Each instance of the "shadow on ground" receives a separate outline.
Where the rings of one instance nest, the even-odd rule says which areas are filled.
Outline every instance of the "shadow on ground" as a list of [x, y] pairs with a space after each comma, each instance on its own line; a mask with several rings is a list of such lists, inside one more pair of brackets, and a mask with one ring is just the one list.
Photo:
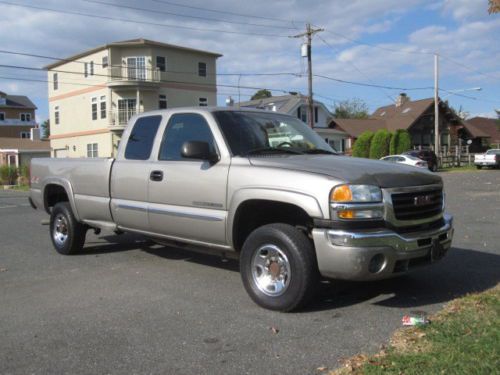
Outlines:
[[[368, 301], [377, 305], [392, 307], [416, 308], [427, 305], [446, 302], [468, 293], [483, 291], [496, 285], [500, 280], [500, 256], [493, 254], [470, 249], [452, 248], [444, 259], [438, 263], [427, 267], [418, 268], [406, 275], [392, 279], [372, 282], [350, 282], [333, 280], [321, 283], [317, 294], [312, 302], [303, 312], [320, 311], [353, 305]], [[160, 245], [151, 240], [135, 235], [126, 234], [118, 236], [106, 236], [100, 237], [108, 242], [107, 244], [89, 242], [81, 255], [100, 254], [139, 249], [153, 255], [174, 261], [181, 261], [238, 272], [239, 268], [239, 261], [232, 259], [225, 259], [218, 255], [212, 255], [195, 252], [180, 248]]]

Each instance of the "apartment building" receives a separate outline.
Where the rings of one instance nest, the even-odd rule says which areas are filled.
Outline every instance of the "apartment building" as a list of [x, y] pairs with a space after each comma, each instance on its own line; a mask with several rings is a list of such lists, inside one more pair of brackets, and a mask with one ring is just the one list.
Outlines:
[[35, 111], [37, 108], [27, 96], [13, 95], [9, 95], [0, 91], [0, 138], [30, 138], [31, 129], [37, 127], [35, 116]]
[[50, 142], [54, 157], [115, 157], [122, 133], [128, 121], [134, 114], [146, 111], [176, 107], [216, 105], [216, 61], [220, 54], [143, 39], [136, 39], [126, 41], [110, 43], [59, 61], [47, 66], [49, 85], [49, 103], [51, 130]]

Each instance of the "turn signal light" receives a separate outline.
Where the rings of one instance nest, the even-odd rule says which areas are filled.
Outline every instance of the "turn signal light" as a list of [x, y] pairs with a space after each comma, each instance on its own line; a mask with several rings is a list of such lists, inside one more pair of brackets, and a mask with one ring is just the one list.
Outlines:
[[340, 185], [333, 190], [331, 194], [331, 201], [336, 202], [348, 202], [352, 201], [352, 193], [350, 187], [347, 185]]

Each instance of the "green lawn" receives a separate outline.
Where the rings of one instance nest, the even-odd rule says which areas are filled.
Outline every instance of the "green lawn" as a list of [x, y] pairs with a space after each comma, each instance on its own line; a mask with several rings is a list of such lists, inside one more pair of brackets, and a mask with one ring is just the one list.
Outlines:
[[415, 327], [398, 330], [395, 334], [388, 349], [376, 355], [370, 357], [362, 355], [347, 360], [344, 367], [330, 374], [363, 374], [367, 375], [382, 374], [402, 374], [406, 375], [437, 374], [490, 374], [499, 373], [500, 365], [500, 284], [494, 288], [481, 293], [469, 295], [453, 301], [446, 305], [444, 309], [431, 319], [431, 324], [420, 327]]

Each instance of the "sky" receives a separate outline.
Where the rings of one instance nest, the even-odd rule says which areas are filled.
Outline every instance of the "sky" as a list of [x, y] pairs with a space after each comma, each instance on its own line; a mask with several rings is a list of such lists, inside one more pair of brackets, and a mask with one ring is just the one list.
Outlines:
[[[289, 37], [302, 33], [307, 22], [324, 30], [314, 36], [312, 44], [313, 74], [313, 90], [315, 97], [331, 109], [340, 101], [356, 98], [363, 100], [372, 112], [379, 106], [392, 104], [399, 93], [404, 92], [413, 100], [432, 97], [434, 82], [434, 53], [439, 53], [440, 87], [440, 97], [456, 108], [475, 116], [495, 117], [495, 110], [500, 108], [500, 14], [489, 15], [487, 0], [276, 0], [270, 1], [184, 0], [46, 0], [42, 2], [30, 0], [0, 0], [0, 91], [15, 95], [26, 95], [38, 106], [37, 119], [40, 123], [48, 117], [47, 82], [47, 76], [46, 72], [6, 68], [1, 64], [41, 68], [54, 60], [17, 55], [5, 52], [17, 52], [63, 58], [114, 41], [142, 38], [215, 52], [223, 55], [217, 62], [217, 73], [226, 74], [217, 77], [218, 84], [232, 87], [218, 87], [218, 104], [223, 106], [229, 94], [236, 100], [247, 100], [257, 90], [237, 88], [243, 86], [271, 89], [274, 96], [293, 91], [307, 94], [307, 63], [299, 52], [304, 39]], [[338, 79], [363, 85], [334, 81]]]

